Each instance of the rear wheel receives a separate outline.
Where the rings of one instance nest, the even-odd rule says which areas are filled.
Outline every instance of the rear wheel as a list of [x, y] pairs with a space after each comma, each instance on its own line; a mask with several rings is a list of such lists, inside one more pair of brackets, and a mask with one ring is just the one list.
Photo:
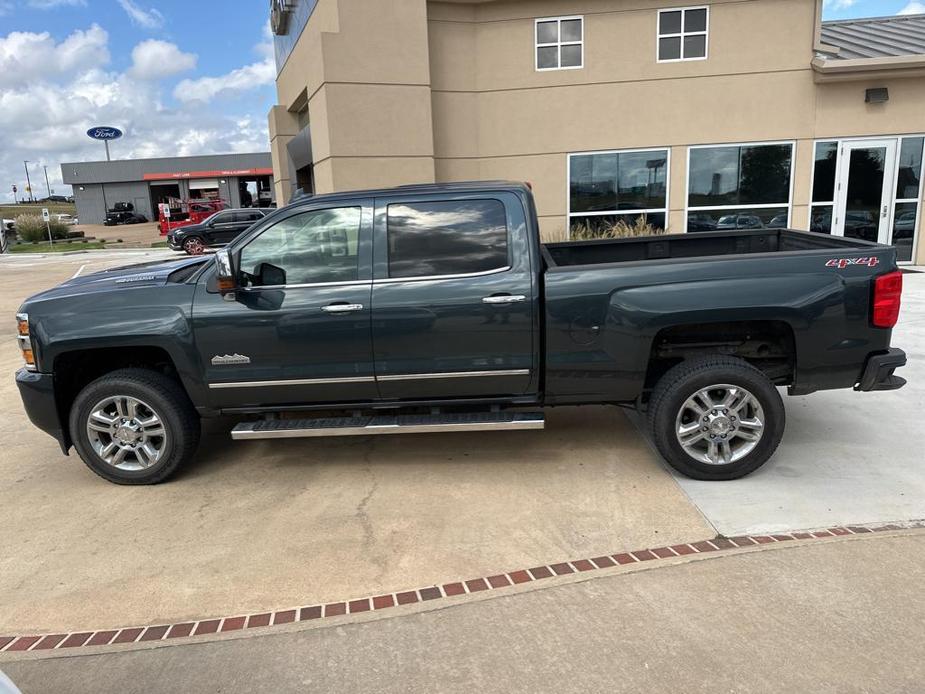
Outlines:
[[114, 483], [132, 485], [158, 483], [164, 481], [192, 457], [198, 444], [200, 432], [199, 418], [185, 393], [176, 381], [159, 373], [143, 369], [123, 369], [104, 376], [90, 383], [78, 395], [71, 410], [70, 423], [71, 436], [80, 457], [97, 474]]
[[190, 255], [200, 255], [204, 253], [205, 246], [201, 238], [197, 237], [190, 237], [183, 241], [182, 245], [185, 252]]
[[766, 375], [740, 358], [718, 356], [687, 360], [668, 371], [657, 384], [650, 401], [648, 417], [651, 435], [659, 452], [674, 469], [691, 478], [703, 480], [728, 480], [740, 478], [759, 468], [771, 457], [782, 439], [785, 423], [785, 412], [780, 394]]

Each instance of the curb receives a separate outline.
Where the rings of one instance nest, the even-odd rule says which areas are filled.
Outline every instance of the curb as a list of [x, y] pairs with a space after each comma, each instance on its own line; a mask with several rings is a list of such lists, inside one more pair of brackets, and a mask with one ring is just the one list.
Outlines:
[[390, 608], [439, 600], [467, 594], [501, 590], [552, 578], [650, 562], [656, 564], [660, 561], [711, 553], [721, 554], [736, 550], [789, 542], [801, 544], [815, 540], [903, 530], [925, 529], [925, 521], [901, 524], [843, 526], [814, 531], [728, 537], [718, 536], [710, 540], [624, 552], [545, 565], [488, 576], [360, 598], [254, 614], [207, 618], [203, 620], [98, 630], [8, 636], [0, 634], [0, 654], [84, 650], [96, 647], [136, 644], [148, 644], [180, 638], [193, 638], [203, 636], [218, 636], [249, 629], [281, 626], [364, 613], [379, 612]]

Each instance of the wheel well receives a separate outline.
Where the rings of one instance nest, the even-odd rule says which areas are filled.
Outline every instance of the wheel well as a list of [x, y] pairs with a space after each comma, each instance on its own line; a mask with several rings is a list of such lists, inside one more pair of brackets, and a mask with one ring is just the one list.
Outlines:
[[71, 407], [77, 395], [86, 385], [107, 373], [124, 368], [145, 368], [173, 378], [182, 385], [174, 364], [166, 350], [157, 347], [134, 346], [123, 348], [109, 348], [75, 351], [62, 354], [57, 357], [54, 364], [56, 399], [60, 420], [66, 431]]
[[661, 330], [653, 340], [646, 378], [645, 387], [651, 390], [665, 372], [685, 359], [697, 356], [724, 355], [742, 358], [765, 373], [775, 385], [789, 385], [793, 383], [796, 361], [796, 351], [793, 331], [790, 325], [782, 321], [741, 321], [675, 326]]

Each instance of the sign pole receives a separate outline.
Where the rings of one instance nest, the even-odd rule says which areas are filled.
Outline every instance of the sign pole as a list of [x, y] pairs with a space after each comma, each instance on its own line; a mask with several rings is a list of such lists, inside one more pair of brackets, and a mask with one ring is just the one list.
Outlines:
[[50, 216], [48, 208], [43, 208], [42, 213], [43, 218], [46, 224], [49, 240], [50, 246], [53, 246], [53, 239], [52, 234], [50, 228]]
[[111, 161], [110, 154], [110, 150], [108, 142], [108, 140], [104, 140], [104, 142], [106, 153], [106, 157], [107, 161]]

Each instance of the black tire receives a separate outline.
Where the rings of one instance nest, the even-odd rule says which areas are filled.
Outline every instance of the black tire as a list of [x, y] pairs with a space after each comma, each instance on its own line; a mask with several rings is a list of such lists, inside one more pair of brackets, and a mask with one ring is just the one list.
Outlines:
[[[138, 368], [119, 369], [101, 377], [87, 385], [77, 396], [72, 406], [69, 421], [71, 436], [78, 454], [92, 471], [113, 483], [127, 485], [149, 485], [165, 481], [194, 456], [200, 437], [200, 419], [186, 393], [176, 381], [155, 371]], [[108, 463], [95, 451], [87, 429], [87, 423], [95, 405], [112, 396], [125, 396], [144, 401], [159, 418], [166, 433], [160, 458], [149, 467], [142, 470], [124, 470]]]
[[[650, 434], [659, 452], [669, 465], [682, 474], [693, 479], [709, 481], [734, 480], [745, 476], [761, 467], [773, 454], [781, 442], [785, 426], [785, 409], [779, 392], [765, 374], [742, 359], [724, 356], [688, 359], [669, 370], [658, 382], [649, 401], [648, 418]], [[750, 392], [758, 402], [763, 411], [764, 427], [760, 439], [751, 451], [732, 463], [713, 464], [699, 460], [687, 452], [676, 435], [676, 429], [684, 404], [697, 392], [718, 384], [723, 384], [740, 387]]]

